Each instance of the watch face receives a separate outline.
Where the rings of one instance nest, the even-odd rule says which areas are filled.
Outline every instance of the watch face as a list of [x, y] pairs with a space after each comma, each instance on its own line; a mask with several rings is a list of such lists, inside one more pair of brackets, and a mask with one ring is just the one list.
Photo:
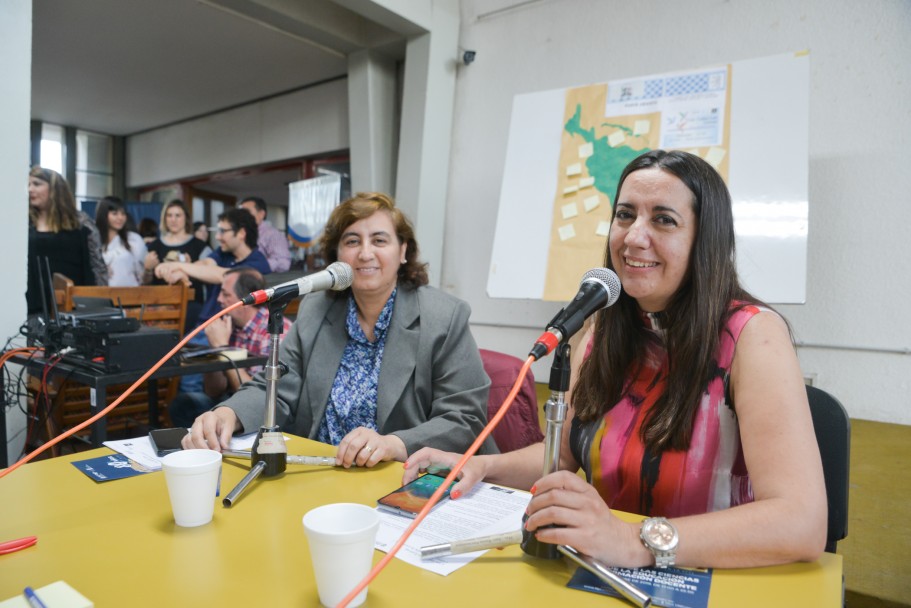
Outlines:
[[676, 531], [670, 523], [664, 520], [650, 520], [644, 534], [650, 545], [661, 551], [666, 551], [674, 548], [677, 543]]

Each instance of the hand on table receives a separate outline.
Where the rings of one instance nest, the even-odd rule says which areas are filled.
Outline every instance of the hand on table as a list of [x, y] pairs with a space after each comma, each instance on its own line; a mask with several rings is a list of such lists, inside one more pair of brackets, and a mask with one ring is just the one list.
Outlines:
[[352, 465], [364, 467], [371, 467], [383, 461], [394, 460], [402, 461], [408, 456], [404, 443], [396, 435], [381, 435], [375, 431], [361, 426], [346, 435], [338, 445], [336, 457], [336, 463], [349, 469]]
[[[404, 463], [403, 486], [415, 479], [422, 473], [430, 469], [451, 470], [455, 468], [458, 462], [462, 458], [462, 454], [447, 452], [432, 448], [422, 448], [410, 456]], [[457, 499], [471, 490], [474, 485], [485, 478], [486, 470], [484, 457], [477, 457], [470, 458], [457, 477], [459, 481], [451, 488], [450, 495], [451, 499]]]
[[235, 432], [239, 430], [239, 422], [235, 413], [230, 407], [219, 407], [197, 417], [192, 426], [189, 434], [182, 439], [182, 448], [187, 449], [210, 449], [219, 451], [228, 450], [231, 438]]
[[532, 489], [534, 495], [528, 506], [527, 513], [526, 529], [535, 532], [535, 536], [539, 541], [555, 544], [565, 544], [610, 566], [638, 567], [650, 564], [641, 562], [644, 548], [639, 539], [639, 526], [621, 520], [612, 514], [609, 508], [595, 488], [576, 474], [566, 471], [560, 471], [546, 476], [538, 481]]

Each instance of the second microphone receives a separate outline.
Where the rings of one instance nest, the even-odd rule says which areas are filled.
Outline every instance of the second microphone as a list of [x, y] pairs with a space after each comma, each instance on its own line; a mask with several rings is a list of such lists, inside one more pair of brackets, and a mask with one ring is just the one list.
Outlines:
[[253, 292], [241, 299], [244, 305], [258, 305], [281, 297], [294, 298], [309, 293], [318, 291], [331, 290], [341, 291], [350, 287], [353, 279], [352, 268], [345, 262], [334, 262], [325, 269], [304, 277], [278, 285], [274, 287]]

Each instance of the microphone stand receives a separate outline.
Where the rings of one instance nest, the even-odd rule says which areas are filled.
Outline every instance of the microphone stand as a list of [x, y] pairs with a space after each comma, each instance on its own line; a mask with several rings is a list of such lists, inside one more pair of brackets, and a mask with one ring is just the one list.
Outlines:
[[[545, 449], [542, 477], [557, 471], [559, 467], [563, 424], [566, 417], [567, 407], [564, 394], [569, 390], [570, 376], [570, 343], [562, 343], [556, 348], [550, 374], [549, 387], [552, 393], [545, 405], [546, 428], [544, 441]], [[556, 559], [560, 557], [556, 545], [538, 541], [533, 533], [526, 530], [524, 526], [527, 514], [523, 518], [523, 539], [520, 546], [527, 555], [547, 559]]]
[[279, 361], [279, 351], [280, 337], [283, 332], [284, 308], [298, 294], [290, 292], [278, 296], [269, 301], [269, 317], [268, 328], [270, 335], [270, 351], [267, 363], [264, 368], [266, 383], [266, 403], [264, 423], [260, 428], [250, 454], [251, 463], [255, 463], [247, 474], [223, 500], [223, 507], [230, 507], [251, 482], [261, 474], [268, 478], [282, 475], [286, 469], [288, 459], [287, 450], [283, 435], [275, 421], [275, 416], [278, 380], [287, 371], [287, 367]]

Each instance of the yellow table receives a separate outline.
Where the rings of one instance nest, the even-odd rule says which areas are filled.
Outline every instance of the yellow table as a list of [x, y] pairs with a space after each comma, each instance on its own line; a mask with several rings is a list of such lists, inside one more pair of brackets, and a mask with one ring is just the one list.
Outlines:
[[[301, 518], [311, 508], [331, 502], [352, 502], [374, 505], [376, 499], [400, 485], [401, 463], [388, 463], [370, 470], [290, 466], [283, 477], [256, 480], [229, 510], [217, 503], [213, 523], [198, 528], [180, 529], [173, 522], [162, 472], [97, 484], [68, 463], [111, 453], [101, 449], [29, 464], [0, 480], [0, 542], [36, 534], [39, 543], [31, 548], [0, 557], [0, 599], [20, 594], [26, 584], [36, 588], [60, 579], [66, 581], [101, 608], [115, 606], [148, 607], [177, 606], [270, 607], [319, 605]], [[492, 551], [445, 578], [394, 559], [370, 586], [367, 607], [438, 606], [480, 607], [487, 606], [630, 606], [627, 602], [565, 587], [574, 567], [561, 561], [540, 561], [526, 556], [515, 546]], [[840, 607], [842, 594], [842, 557], [827, 553], [819, 562], [766, 568], [714, 571], [710, 597], [710, 607]], [[334, 455], [333, 447], [294, 437], [287, 443], [290, 454]], [[223, 467], [222, 496], [246, 474], [244, 462], [230, 458]]]

